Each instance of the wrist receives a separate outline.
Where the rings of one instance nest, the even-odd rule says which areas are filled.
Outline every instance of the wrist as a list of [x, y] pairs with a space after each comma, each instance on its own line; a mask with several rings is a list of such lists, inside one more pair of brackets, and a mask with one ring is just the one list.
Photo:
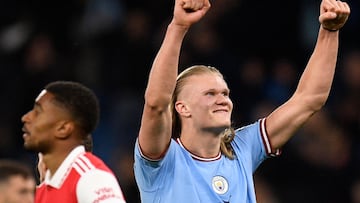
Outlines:
[[340, 30], [338, 29], [334, 29], [328, 28], [322, 25], [321, 27], [325, 30], [331, 32], [336, 32]]
[[188, 29], [189, 31], [189, 26], [182, 25], [174, 22], [172, 22], [169, 24], [167, 29], [173, 31], [177, 32], [178, 33], [187, 33]]

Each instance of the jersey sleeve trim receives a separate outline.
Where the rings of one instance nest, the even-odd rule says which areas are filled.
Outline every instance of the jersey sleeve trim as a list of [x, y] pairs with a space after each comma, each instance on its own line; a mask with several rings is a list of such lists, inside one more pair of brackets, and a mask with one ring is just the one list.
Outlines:
[[261, 136], [266, 152], [268, 156], [275, 157], [280, 155], [282, 150], [278, 149], [273, 150], [270, 140], [268, 136], [268, 134], [266, 130], [266, 118], [262, 118], [261, 120], [260, 118], [260, 130]]
[[150, 158], [144, 155], [142, 151], [141, 147], [139, 143], [139, 142], [138, 138], [136, 142], [136, 147], [137, 147], [141, 157], [146, 160], [152, 162], [157, 162], [162, 160], [165, 155], [167, 150], [158, 158], [156, 159]]

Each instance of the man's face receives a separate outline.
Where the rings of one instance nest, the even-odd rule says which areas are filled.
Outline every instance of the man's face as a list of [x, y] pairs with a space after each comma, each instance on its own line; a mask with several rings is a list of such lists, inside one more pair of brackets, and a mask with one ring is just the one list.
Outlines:
[[38, 152], [47, 152], [51, 150], [53, 141], [56, 134], [61, 126], [61, 122], [69, 118], [68, 114], [65, 110], [55, 103], [54, 99], [54, 95], [48, 92], [44, 91], [39, 94], [35, 102], [33, 109], [31, 110], [22, 117], [23, 127], [23, 131], [24, 145], [26, 149], [32, 150]]
[[19, 175], [14, 175], [9, 178], [7, 182], [0, 184], [0, 203], [33, 203], [34, 201], [34, 196], [35, 186], [36, 184], [34, 179], [32, 178], [25, 178]]
[[199, 75], [195, 75], [188, 78], [187, 84], [183, 87], [182, 91], [179, 95], [178, 101], [183, 102], [186, 106], [194, 126], [197, 126], [203, 129], [210, 129], [223, 129], [231, 126], [231, 115], [233, 107], [233, 103], [229, 97], [229, 90], [227, 85], [225, 81], [219, 75], [215, 74], [201, 74]]

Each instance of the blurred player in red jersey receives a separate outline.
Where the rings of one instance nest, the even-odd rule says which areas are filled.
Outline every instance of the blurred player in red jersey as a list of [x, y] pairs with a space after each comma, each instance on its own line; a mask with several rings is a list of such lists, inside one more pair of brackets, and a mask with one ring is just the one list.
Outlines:
[[35, 203], [45, 203], [49, 202], [54, 203], [89, 203], [99, 202], [114, 203], [126, 203], [118, 182], [114, 174], [100, 158], [85, 150], [84, 141], [92, 131], [96, 128], [99, 118], [99, 106], [97, 97], [90, 89], [79, 83], [67, 81], [57, 81], [48, 84], [35, 100], [34, 108], [22, 117], [23, 129], [24, 146], [25, 148], [42, 154], [42, 162], [46, 167], [46, 171], [43, 177], [43, 180], [36, 190], [35, 197]]

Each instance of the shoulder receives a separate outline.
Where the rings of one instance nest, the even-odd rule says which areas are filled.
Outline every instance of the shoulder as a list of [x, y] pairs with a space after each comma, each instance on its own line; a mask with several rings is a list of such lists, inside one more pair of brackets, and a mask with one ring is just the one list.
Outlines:
[[234, 130], [236, 135], [243, 134], [256, 133], [260, 132], [264, 129], [265, 121], [267, 119], [260, 119], [256, 121], [245, 125]]
[[118, 181], [116, 177], [110, 169], [106, 165], [101, 159], [90, 153], [87, 153], [83, 156], [78, 158], [75, 162], [74, 167], [80, 174], [80, 178], [77, 184], [76, 189], [76, 193], [79, 199], [84, 199], [91, 200], [91, 202], [101, 199], [106, 198], [113, 199], [120, 199], [124, 202], [124, 198]]
[[104, 161], [95, 155], [89, 152], [87, 152], [81, 155], [76, 158], [73, 164], [73, 168], [81, 175], [95, 169], [111, 172], [111, 170], [104, 162]]

